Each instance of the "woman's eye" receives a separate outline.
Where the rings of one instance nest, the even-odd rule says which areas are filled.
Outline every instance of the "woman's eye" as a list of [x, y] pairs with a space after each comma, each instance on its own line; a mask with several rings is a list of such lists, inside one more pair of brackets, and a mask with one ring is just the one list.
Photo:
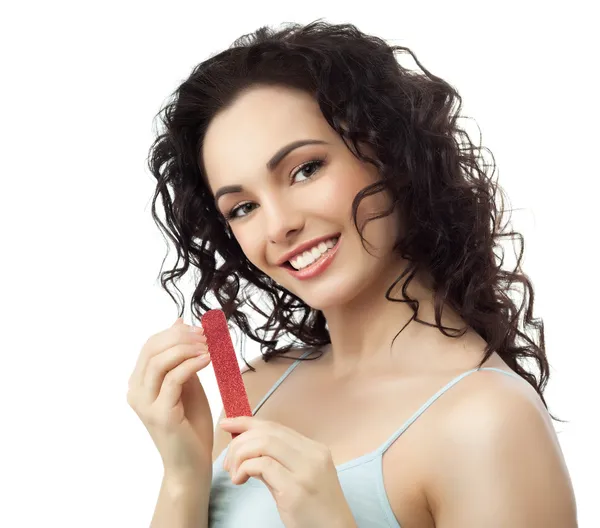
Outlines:
[[324, 163], [323, 160], [313, 160], [301, 166], [297, 171], [292, 174], [292, 179], [295, 179], [296, 175], [305, 172], [309, 168], [314, 167], [315, 169], [308, 176], [308, 178], [312, 177], [321, 167]]
[[[310, 172], [305, 178], [310, 179], [324, 164], [324, 160], [318, 159], [306, 163], [303, 165], [291, 175], [291, 179], [295, 181], [297, 174]], [[226, 220], [231, 220], [244, 217], [247, 214], [239, 215], [238, 213], [245, 208], [246, 208], [256, 205], [251, 202], [246, 202], [235, 207], [225, 215]], [[246, 209], [246, 213], [250, 213], [252, 209]], [[315, 170], [308, 171], [311, 167]]]
[[248, 202], [237, 206], [235, 207], [225, 215], [226, 219], [232, 219], [239, 218], [238, 212], [243, 209], [252, 205], [253, 204]]

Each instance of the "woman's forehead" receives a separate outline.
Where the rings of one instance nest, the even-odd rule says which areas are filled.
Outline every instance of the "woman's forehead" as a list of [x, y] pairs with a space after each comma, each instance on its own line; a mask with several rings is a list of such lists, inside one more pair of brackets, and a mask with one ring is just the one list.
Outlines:
[[202, 148], [202, 157], [205, 170], [209, 179], [220, 179], [224, 173], [241, 174], [248, 171], [265, 170], [268, 162], [279, 149], [296, 141], [310, 139], [328, 142], [335, 141], [335, 134], [321, 114], [317, 103], [307, 94], [295, 92], [268, 92], [269, 88], [262, 88], [263, 92], [257, 91], [242, 95], [231, 106], [217, 114], [208, 126]]

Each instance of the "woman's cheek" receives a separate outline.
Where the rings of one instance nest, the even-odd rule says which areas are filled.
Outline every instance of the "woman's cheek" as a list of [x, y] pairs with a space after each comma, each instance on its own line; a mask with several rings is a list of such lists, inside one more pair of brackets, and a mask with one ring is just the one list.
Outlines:
[[351, 211], [352, 203], [357, 193], [368, 184], [353, 170], [348, 170], [343, 172], [329, 173], [327, 177], [319, 181], [319, 188], [312, 191], [314, 197], [316, 194], [320, 208], [323, 208], [334, 213], [338, 212], [342, 214], [346, 217], [348, 211]]

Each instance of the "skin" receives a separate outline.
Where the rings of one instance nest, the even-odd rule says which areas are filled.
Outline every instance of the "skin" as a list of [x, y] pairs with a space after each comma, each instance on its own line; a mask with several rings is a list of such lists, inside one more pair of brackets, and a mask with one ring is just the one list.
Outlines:
[[[386, 301], [384, 293], [407, 264], [391, 251], [400, 225], [397, 213], [368, 223], [363, 231], [370, 254], [363, 247], [350, 215], [353, 196], [378, 178], [376, 168], [357, 159], [325, 120], [311, 95], [284, 87], [256, 87], [242, 94], [233, 104], [218, 114], [209, 125], [202, 151], [208, 183], [214, 195], [224, 186], [241, 185], [244, 191], [222, 195], [216, 205], [223, 216], [244, 203], [229, 221], [231, 230], [250, 262], [312, 307], [324, 313], [332, 341], [317, 365], [305, 368], [331, 398], [359, 385], [365, 395], [388, 378], [396, 401], [422, 403], [450, 378], [476, 366], [486, 344], [471, 328], [463, 338], [449, 339], [436, 329], [413, 322], [400, 333], [390, 351], [391, 340], [414, 313], [407, 304]], [[576, 526], [574, 498], [568, 474], [551, 422], [537, 395], [526, 382], [488, 371], [467, 377], [455, 391], [434, 406], [418, 432], [385, 455], [386, 490], [401, 524], [406, 527], [524, 526]], [[301, 282], [276, 263], [282, 255], [307, 240], [341, 232], [341, 244], [336, 257], [324, 274]], [[434, 324], [433, 297], [430, 277], [422, 273], [409, 284], [408, 293], [420, 301], [419, 318]], [[280, 147], [300, 139], [318, 139], [328, 144], [303, 146], [291, 152], [273, 171], [267, 170], [266, 163]], [[358, 213], [359, 225], [386, 207], [388, 197], [380, 194], [363, 200]], [[415, 468], [410, 477], [419, 496], [406, 503], [406, 482], [394, 476], [408, 459]], [[466, 323], [447, 306], [443, 311], [442, 325], [462, 329]], [[485, 365], [509, 370], [496, 353]], [[319, 158], [325, 158], [324, 166], [301, 166]], [[410, 380], [418, 379], [422, 394], [412, 388]], [[400, 298], [400, 283], [390, 295]], [[505, 434], [508, 422], [513, 434]]]
[[[357, 192], [377, 179], [376, 169], [354, 157], [339, 137], [323, 118], [315, 102], [305, 93], [282, 88], [269, 87], [253, 90], [215, 118], [207, 131], [203, 153], [209, 184], [214, 193], [224, 185], [242, 184], [247, 192], [223, 195], [216, 206], [223, 215], [238, 205], [248, 203], [230, 223], [231, 230], [249, 260], [281, 285], [301, 298], [309, 305], [323, 312], [328, 323], [332, 346], [331, 374], [335, 378], [352, 377], [377, 361], [389, 361], [389, 344], [399, 329], [398, 322], [408, 320], [413, 312], [402, 303], [391, 303], [384, 299], [385, 291], [406, 265], [390, 251], [399, 225], [396, 215], [369, 222], [363, 231], [373, 257], [362, 247], [359, 236], [350, 218], [350, 205]], [[343, 244], [327, 273], [306, 281], [297, 280], [275, 263], [284, 253], [312, 238], [342, 232]], [[267, 172], [265, 163], [279, 147], [298, 139], [319, 139], [329, 142], [327, 146], [304, 146], [291, 153], [272, 174]], [[425, 280], [422, 276], [412, 281], [409, 293], [421, 301], [421, 317], [427, 320], [433, 314], [430, 290], [423, 285]], [[359, 226], [366, 218], [386, 208], [387, 198], [380, 195], [366, 198], [359, 209]], [[417, 340], [423, 329], [411, 324], [397, 339], [397, 344]], [[319, 168], [310, 167], [295, 175], [295, 180], [290, 184], [290, 175], [302, 165], [321, 156], [327, 156], [326, 166]], [[448, 315], [443, 323], [458, 323], [457, 315]]]

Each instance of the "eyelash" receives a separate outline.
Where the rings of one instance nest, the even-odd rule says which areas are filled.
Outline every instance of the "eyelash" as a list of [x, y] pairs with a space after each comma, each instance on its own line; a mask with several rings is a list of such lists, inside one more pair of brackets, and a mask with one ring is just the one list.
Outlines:
[[[324, 166], [325, 162], [325, 158], [317, 158], [306, 163], [301, 166], [292, 174], [290, 179], [293, 179], [296, 175], [310, 166], [314, 166], [316, 169], [310, 177], [306, 181], [310, 181], [311, 178]], [[236, 206], [224, 215], [225, 219], [229, 221], [244, 217], [235, 216], [238, 210], [242, 208], [247, 205], [251, 204], [253, 202], [244, 202]]]

